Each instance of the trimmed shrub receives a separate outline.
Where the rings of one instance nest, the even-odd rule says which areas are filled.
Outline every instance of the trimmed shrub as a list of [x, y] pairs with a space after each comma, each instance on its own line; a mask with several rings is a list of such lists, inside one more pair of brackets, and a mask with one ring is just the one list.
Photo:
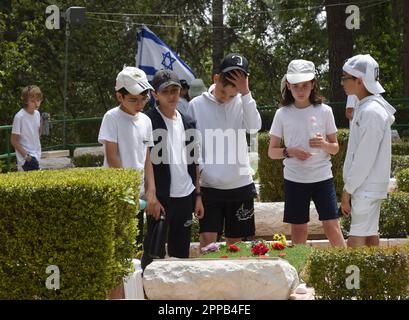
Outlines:
[[80, 156], [74, 157], [71, 160], [71, 161], [75, 167], [100, 167], [103, 165], [104, 161], [104, 156], [102, 155], [97, 155], [85, 154]]
[[[379, 233], [381, 238], [406, 238], [409, 234], [409, 193], [403, 192], [393, 192], [388, 195], [388, 198], [382, 201], [379, 225]], [[350, 229], [351, 217], [343, 217], [340, 219], [342, 232], [346, 238]]]
[[[259, 160], [260, 191], [260, 195], [261, 201], [268, 202], [280, 202], [284, 201], [284, 190], [283, 167], [283, 160], [273, 160], [268, 157], [268, 150], [270, 138], [269, 133], [260, 133], [258, 142]], [[348, 144], [349, 130], [345, 129], [340, 129], [337, 134], [340, 149], [336, 155], [332, 157], [332, 170], [338, 198], [339, 200], [341, 197], [343, 186], [343, 179], [342, 175], [343, 165], [346, 154], [347, 144]]]
[[[316, 294], [316, 298], [321, 299], [337, 300], [346, 299], [374, 299], [378, 300], [399, 299], [409, 299], [409, 249], [406, 245], [401, 247], [377, 248], [373, 247], [369, 248], [366, 247], [354, 249], [349, 248], [345, 249], [336, 248], [314, 249], [309, 257], [305, 271], [305, 279], [308, 285], [314, 287]], [[359, 274], [356, 273], [357, 269], [350, 270], [351, 266], [355, 266], [359, 268]], [[353, 280], [354, 276], [357, 276], [359, 283]], [[354, 288], [356, 284], [360, 289]]]
[[395, 155], [409, 155], [409, 143], [404, 141], [400, 142], [394, 143], [392, 145], [392, 154]]
[[270, 201], [275, 202], [284, 201], [284, 188], [283, 169], [283, 165], [282, 160], [273, 160], [268, 157], [268, 149], [269, 145], [270, 137], [268, 133], [259, 133], [258, 141], [258, 145], [259, 161], [258, 168], [260, 184], [260, 197], [261, 201], [268, 202]]
[[406, 192], [409, 192], [409, 168], [401, 170], [397, 173], [396, 177], [398, 188], [398, 190]]
[[[134, 170], [114, 169], [69, 169], [11, 173], [0, 175], [0, 299], [106, 299], [111, 290], [119, 284], [132, 269], [132, 259], [135, 255], [136, 249], [138, 194], [142, 174]], [[51, 265], [58, 266], [60, 274], [60, 290], [51, 290], [46, 288], [46, 280], [50, 275], [46, 273], [46, 268]]]
[[398, 172], [403, 169], [408, 168], [409, 168], [409, 155], [394, 155], [392, 156], [391, 167], [391, 175], [395, 177]]

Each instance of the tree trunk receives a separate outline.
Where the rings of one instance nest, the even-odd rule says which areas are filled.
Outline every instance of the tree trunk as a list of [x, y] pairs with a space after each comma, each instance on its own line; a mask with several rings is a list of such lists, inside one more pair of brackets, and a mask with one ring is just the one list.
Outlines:
[[[346, 59], [353, 55], [353, 43], [352, 30], [348, 30], [346, 27], [347, 14], [345, 12], [347, 5], [342, 5], [330, 6], [336, 4], [345, 3], [345, 0], [326, 0], [325, 2], [327, 15], [327, 24], [329, 44], [329, 65], [330, 87], [330, 101], [335, 102], [346, 101], [346, 96], [340, 81], [340, 76], [342, 73], [342, 67]], [[348, 127], [348, 122], [345, 116], [345, 105], [334, 105], [333, 110], [335, 119], [338, 127]]]
[[212, 42], [213, 48], [212, 56], [213, 64], [213, 74], [219, 73], [219, 69], [220, 63], [224, 56], [224, 46], [223, 17], [223, 0], [212, 0], [212, 4], [213, 18], [212, 16], [213, 32]]
[[404, 54], [403, 58], [404, 62], [404, 93], [406, 97], [409, 97], [409, 1], [404, 1]]

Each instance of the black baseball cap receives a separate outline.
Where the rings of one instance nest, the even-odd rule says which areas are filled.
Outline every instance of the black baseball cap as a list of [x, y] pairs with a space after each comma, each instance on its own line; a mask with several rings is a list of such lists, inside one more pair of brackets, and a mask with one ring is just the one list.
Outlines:
[[178, 76], [174, 71], [166, 69], [167, 70], [160, 70], [156, 72], [153, 78], [152, 83], [154, 90], [158, 92], [171, 85], [175, 85], [181, 87], [182, 87]]
[[220, 72], [222, 73], [226, 73], [232, 70], [240, 70], [244, 72], [247, 76], [249, 74], [248, 69], [248, 63], [247, 59], [243, 56], [237, 53], [229, 53], [222, 61], [220, 67]]

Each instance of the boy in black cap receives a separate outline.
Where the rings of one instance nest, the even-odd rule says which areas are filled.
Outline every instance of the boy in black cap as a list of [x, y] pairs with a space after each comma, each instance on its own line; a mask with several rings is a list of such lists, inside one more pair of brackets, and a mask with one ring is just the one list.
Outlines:
[[180, 258], [188, 258], [190, 245], [192, 217], [193, 211], [200, 220], [204, 214], [200, 191], [199, 178], [199, 169], [194, 154], [194, 146], [196, 142], [194, 134], [195, 124], [192, 118], [180, 112], [176, 109], [181, 87], [179, 79], [175, 72], [168, 70], [159, 70], [151, 81], [155, 91], [152, 93], [157, 102], [157, 106], [146, 112], [152, 123], [154, 139], [154, 146], [151, 151], [151, 159], [153, 167], [157, 198], [164, 207], [165, 225], [159, 237], [161, 241], [158, 252], [152, 253], [154, 239], [159, 235], [154, 235], [155, 226], [160, 216], [156, 215], [149, 215], [147, 219], [148, 230], [144, 242], [144, 251], [141, 264], [143, 270], [152, 261], [152, 257], [165, 258], [165, 243], [167, 239], [169, 256]]
[[[248, 60], [243, 56], [236, 53], [231, 53], [224, 58], [220, 67], [220, 73], [213, 75], [214, 83], [207, 92], [192, 100], [189, 105], [188, 112], [197, 122], [196, 126], [200, 130], [202, 138], [201, 188], [203, 195], [203, 200], [206, 216], [200, 222], [200, 242], [202, 247], [218, 240], [216, 235], [223, 233], [223, 224], [227, 244], [232, 244], [245, 238], [254, 236], [255, 232], [254, 211], [254, 199], [256, 191], [252, 178], [246, 138], [246, 133], [256, 134], [261, 127], [261, 118], [250, 92], [248, 82]], [[212, 142], [216, 138], [216, 145]], [[227, 140], [227, 145], [223, 144]]]

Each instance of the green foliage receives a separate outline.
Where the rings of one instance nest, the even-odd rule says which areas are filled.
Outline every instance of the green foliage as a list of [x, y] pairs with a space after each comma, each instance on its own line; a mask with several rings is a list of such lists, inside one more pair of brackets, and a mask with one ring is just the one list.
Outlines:
[[[261, 201], [266, 202], [280, 202], [284, 201], [284, 190], [283, 167], [282, 160], [271, 160], [268, 156], [268, 150], [270, 138], [267, 133], [261, 133], [259, 136], [259, 157], [260, 193]], [[343, 185], [342, 171], [348, 142], [348, 135], [349, 131], [345, 129], [338, 130], [337, 136], [340, 148], [338, 153], [332, 157], [332, 169], [338, 200], [341, 197]]]
[[104, 156], [102, 155], [97, 155], [85, 154], [80, 156], [74, 157], [71, 160], [75, 167], [101, 167], [103, 164], [104, 160]]
[[[132, 269], [131, 261], [136, 251], [135, 244], [137, 232], [137, 202], [141, 178], [140, 173], [134, 170], [112, 169], [71, 169], [69, 170], [54, 170], [11, 173], [0, 175], [0, 299], [106, 299], [108, 294]], [[45, 269], [50, 265], [57, 265], [60, 271], [60, 290], [50, 290], [46, 288], [45, 283], [48, 276]]]
[[396, 176], [397, 173], [401, 170], [407, 168], [409, 168], [409, 155], [392, 155], [391, 164], [391, 172], [392, 176]]
[[398, 190], [406, 192], [409, 192], [409, 167], [398, 172], [396, 176], [398, 188]]
[[[387, 198], [382, 201], [379, 224], [379, 233], [381, 238], [406, 238], [409, 234], [409, 193], [402, 191], [390, 193]], [[350, 229], [351, 217], [342, 217], [340, 221], [342, 232], [346, 238]]]
[[[318, 299], [338, 300], [355, 298], [359, 300], [375, 299], [373, 300], [405, 299], [409, 299], [409, 251], [407, 246], [402, 247], [378, 248], [338, 249], [340, 248], [314, 249], [309, 258], [306, 269], [306, 275], [305, 280], [309, 286], [314, 287]], [[349, 276], [353, 277], [355, 275], [353, 271], [347, 271], [348, 266], [355, 266], [359, 268], [359, 289], [348, 289], [346, 283]], [[351, 280], [351, 284], [357, 284], [357, 283]]]
[[279, 202], [284, 201], [284, 190], [283, 167], [282, 160], [273, 160], [268, 157], [268, 149], [269, 145], [270, 137], [268, 133], [260, 133], [258, 137], [258, 144], [259, 162], [258, 167], [260, 186], [260, 197], [261, 201], [266, 202]]
[[409, 143], [404, 141], [405, 142], [401, 142], [393, 143], [392, 146], [392, 154], [395, 155], [409, 155]]

